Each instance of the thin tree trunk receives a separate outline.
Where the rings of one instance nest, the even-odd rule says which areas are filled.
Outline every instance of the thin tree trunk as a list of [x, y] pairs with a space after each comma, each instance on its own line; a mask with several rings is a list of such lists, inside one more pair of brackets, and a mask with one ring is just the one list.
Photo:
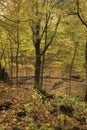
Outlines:
[[17, 29], [17, 38], [16, 42], [17, 46], [16, 55], [16, 85], [18, 85], [18, 70], [19, 72], [18, 64], [18, 60], [19, 48], [20, 44], [19, 33], [19, 25], [20, 23], [19, 18], [19, 14], [21, 2], [21, 0], [20, 0], [18, 4], [17, 13], [17, 19], [16, 23]]
[[19, 22], [17, 20], [17, 44], [16, 57], [16, 85], [18, 85], [18, 60], [19, 48], [20, 43], [19, 42]]
[[10, 82], [13, 83], [13, 51], [14, 51], [12, 46], [12, 42], [10, 36], [9, 34], [9, 37], [10, 46], [9, 55], [9, 59], [10, 59], [9, 63], [10, 75]]
[[72, 89], [71, 83], [72, 73], [74, 62], [77, 50], [78, 44], [79, 43], [75, 43], [75, 48], [73, 56], [70, 67], [69, 78], [69, 97], [71, 94], [71, 87]]
[[12, 81], [13, 77], [13, 50], [12, 52], [11, 42], [10, 44], [10, 53], [11, 57], [10, 55], [11, 61], [10, 66], [10, 70], [11, 82], [14, 82]]
[[[85, 54], [85, 63], [86, 75], [86, 82], [85, 95], [85, 101], [87, 101], [87, 35], [86, 37], [86, 41]], [[87, 27], [86, 28], [87, 30]]]
[[18, 68], [18, 60], [19, 48], [19, 43], [17, 47], [16, 58], [16, 85], [18, 85], [18, 71], [19, 73]]

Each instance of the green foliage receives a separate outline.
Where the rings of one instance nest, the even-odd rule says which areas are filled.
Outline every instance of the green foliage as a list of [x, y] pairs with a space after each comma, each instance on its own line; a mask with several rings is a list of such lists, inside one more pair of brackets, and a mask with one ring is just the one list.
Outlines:
[[[32, 102], [31, 102], [24, 104], [24, 106], [26, 110], [29, 113], [33, 113], [31, 112], [37, 113], [38, 117], [38, 120], [34, 120], [33, 117], [33, 116], [28, 117], [27, 115], [24, 119], [26, 123], [27, 121], [29, 125], [27, 128], [32, 130], [36, 129], [36, 130], [40, 129], [38, 130], [54, 130], [55, 125], [56, 126], [60, 126], [62, 129], [67, 130], [69, 126], [67, 124], [68, 121], [71, 120], [72, 120], [72, 127], [76, 125], [77, 123], [77, 121], [75, 125], [73, 122], [74, 116], [78, 118], [80, 118], [80, 114], [83, 113], [82, 115], [87, 115], [87, 111], [85, 106], [85, 102], [81, 101], [78, 99], [73, 97], [69, 97], [56, 92], [53, 100], [47, 101], [45, 100], [44, 104], [42, 101], [42, 98], [40, 94], [37, 93], [37, 91], [34, 91], [32, 94]], [[61, 105], [72, 106], [74, 109], [73, 117], [70, 117], [66, 115], [60, 111], [60, 107]], [[53, 110], [54, 110], [55, 107], [58, 111], [58, 115], [55, 117], [56, 116], [49, 115], [49, 112]], [[53, 126], [52, 123], [55, 119], [56, 118], [56, 121]], [[46, 118], [43, 117], [46, 116]]]
[[[40, 0], [39, 0], [37, 4], [36, 0], [30, 1], [32, 0], [28, 1], [22, 0], [21, 3], [13, 0], [14, 1], [6, 2], [8, 3], [4, 6], [0, 3], [1, 10], [0, 15], [4, 14], [1, 16], [0, 25], [0, 54], [2, 54], [4, 47], [5, 49], [2, 59], [2, 64], [4, 67], [6, 63], [9, 67], [9, 62], [11, 58], [11, 53], [10, 49], [15, 50], [13, 51], [12, 52], [14, 58], [16, 56], [17, 44], [17, 25], [16, 21], [19, 17], [19, 39], [20, 43], [19, 50], [19, 55], [24, 54], [24, 51], [26, 51], [26, 57], [31, 57], [33, 60], [35, 56], [35, 49], [33, 45], [33, 38], [40, 38], [41, 35], [44, 30], [46, 19], [46, 14], [51, 14], [50, 18], [48, 22], [47, 31], [47, 35], [46, 44], [48, 44], [54, 31], [56, 22], [58, 17], [61, 15], [61, 19], [59, 27], [56, 32], [56, 34], [52, 42], [52, 44], [48, 49], [47, 54], [46, 52], [47, 61], [48, 63], [48, 59], [52, 61], [50, 65], [56, 68], [61, 67], [62, 69], [62, 67], [66, 68], [66, 66], [71, 64], [72, 59], [75, 47], [75, 42], [79, 44], [78, 46], [73, 68], [76, 70], [81, 70], [81, 72], [84, 71], [84, 67], [85, 59], [84, 54], [85, 50], [85, 46], [86, 30], [79, 19], [75, 13], [76, 13], [76, 5], [75, 1], [71, 0], [67, 1], [52, 1], [47, 3], [46, 1], [44, 2]], [[82, 13], [82, 15], [86, 22], [86, 14], [87, 10], [86, 8], [87, 4], [86, 0], [80, 0], [80, 6]], [[33, 27], [35, 31], [35, 26], [39, 20], [40, 24], [39, 36], [33, 36], [33, 33], [31, 29]], [[45, 32], [42, 38], [40, 46], [41, 51], [42, 53], [45, 43]], [[37, 5], [38, 3], [38, 15], [36, 15]], [[4, 56], [6, 56], [7, 60], [5, 64], [4, 58]], [[19, 13], [18, 11], [18, 7], [20, 6]], [[22, 57], [26, 59], [24, 55]], [[3, 0], [1, 1], [4, 2]]]
[[4, 124], [0, 124], [0, 130], [4, 130], [6, 127], [5, 128]]

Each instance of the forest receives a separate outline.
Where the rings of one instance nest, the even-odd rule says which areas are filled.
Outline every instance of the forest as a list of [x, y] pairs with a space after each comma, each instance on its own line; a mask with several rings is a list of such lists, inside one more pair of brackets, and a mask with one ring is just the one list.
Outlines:
[[87, 130], [87, 0], [0, 0], [0, 130]]

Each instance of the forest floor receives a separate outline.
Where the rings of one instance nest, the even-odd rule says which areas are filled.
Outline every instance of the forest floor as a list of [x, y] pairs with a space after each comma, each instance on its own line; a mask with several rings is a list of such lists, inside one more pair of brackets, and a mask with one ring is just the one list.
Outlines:
[[[68, 93], [68, 88], [69, 84], [68, 82], [63, 80], [64, 79], [55, 79], [55, 81], [52, 80], [54, 79], [47, 79], [44, 84], [43, 87], [44, 85], [43, 89], [47, 91], [48, 97], [46, 98], [42, 95], [37, 93], [33, 88], [33, 84], [29, 85], [27, 83], [17, 86], [15, 85], [11, 86], [6, 84], [2, 82], [0, 82], [0, 130], [87, 130], [87, 108], [86, 104], [83, 100], [84, 96], [84, 87], [83, 82], [76, 81], [72, 81], [72, 88], [71, 95], [69, 98]], [[46, 92], [44, 91], [43, 91], [44, 93]]]

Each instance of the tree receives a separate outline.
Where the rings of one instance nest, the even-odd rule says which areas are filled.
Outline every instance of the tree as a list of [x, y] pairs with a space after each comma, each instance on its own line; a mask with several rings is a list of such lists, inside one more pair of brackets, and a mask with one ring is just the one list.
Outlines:
[[[85, 16], [87, 12], [87, 10], [85, 9], [83, 9], [83, 12], [80, 4], [82, 2], [80, 0], [76, 0], [77, 12], [78, 17], [84, 26], [85, 26], [86, 32], [87, 33], [87, 20]], [[86, 35], [86, 39], [85, 52], [85, 62], [86, 76], [86, 88], [85, 95], [85, 99], [87, 102], [87, 34]], [[85, 2], [84, 8], [86, 7], [87, 9], [87, 5], [86, 1], [82, 1]], [[83, 13], [84, 13], [84, 14], [83, 15]]]
[[[23, 0], [15, 1], [17, 0], [9, 1], [11, 0], [5, 1], [1, 0], [0, 3], [1, 8], [0, 17], [0, 25], [7, 33], [10, 44], [9, 48], [11, 53], [11, 57], [10, 58], [12, 59], [12, 54], [13, 48], [16, 49], [15, 53], [16, 61], [15, 59], [16, 65], [16, 84], [18, 84], [18, 60], [19, 52], [21, 41], [20, 32], [24, 31], [23, 30], [22, 28], [25, 26], [23, 24], [27, 21], [23, 19], [25, 18], [21, 16], [23, 15], [23, 14], [22, 10], [23, 12], [22, 4], [23, 6], [24, 2]], [[12, 60], [10, 61], [12, 62]]]
[[[32, 7], [31, 12], [32, 17], [30, 16], [28, 17], [32, 18], [30, 20], [30, 25], [32, 32], [32, 39], [35, 49], [35, 55], [36, 59], [35, 64], [35, 76], [34, 87], [38, 89], [41, 89], [40, 75], [41, 73], [41, 61], [42, 57], [46, 52], [48, 48], [52, 43], [54, 38], [59, 24], [61, 19], [61, 13], [58, 14], [58, 10], [55, 7], [55, 2], [51, 1], [45, 0], [43, 2], [38, 0], [34, 0], [34, 1], [29, 4], [31, 4], [30, 7]], [[50, 32], [46, 34], [47, 29], [48, 30], [50, 30]], [[53, 19], [55, 21], [54, 23], [56, 24], [53, 24], [53, 23]], [[43, 43], [45, 40], [45, 45], [43, 45]], [[52, 24], [54, 25], [53, 27]], [[47, 37], [49, 38], [46, 38]]]

